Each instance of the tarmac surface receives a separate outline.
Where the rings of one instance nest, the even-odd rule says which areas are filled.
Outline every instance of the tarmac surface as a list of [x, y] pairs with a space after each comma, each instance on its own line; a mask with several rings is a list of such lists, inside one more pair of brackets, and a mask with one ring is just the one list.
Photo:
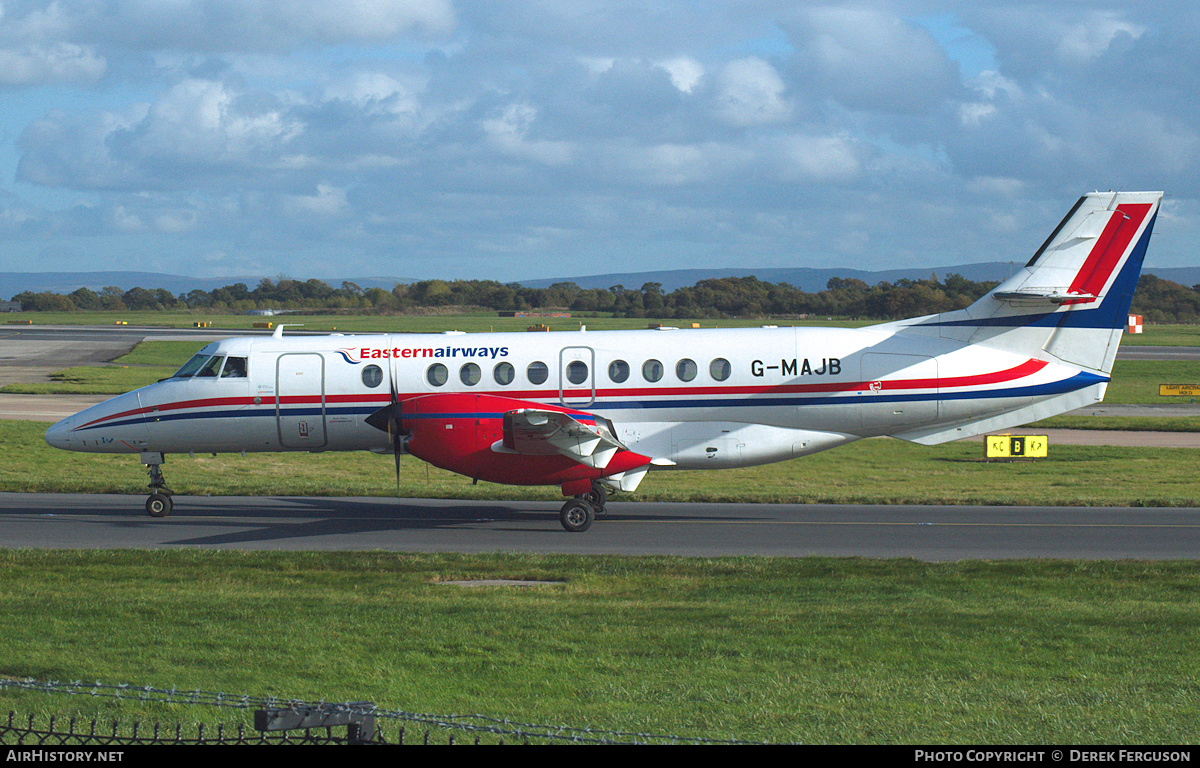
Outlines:
[[375, 498], [334, 498], [176, 497], [172, 516], [153, 520], [142, 511], [143, 496], [0, 493], [0, 534], [6, 547], [86, 549], [172, 549], [187, 548], [302, 551], [493, 552], [642, 555], [912, 558], [932, 562], [984, 559], [1065, 558], [1099, 560], [1142, 559], [1200, 559], [1200, 509], [1160, 508], [922, 506], [896, 505], [612, 503], [585, 533], [569, 533], [560, 528], [556, 503]]

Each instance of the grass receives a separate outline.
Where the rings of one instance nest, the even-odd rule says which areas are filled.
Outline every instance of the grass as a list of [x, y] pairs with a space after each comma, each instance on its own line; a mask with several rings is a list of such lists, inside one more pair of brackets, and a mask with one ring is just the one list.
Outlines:
[[[676, 558], [177, 551], [0, 551], [0, 676], [92, 680], [336, 701], [370, 699], [386, 708], [438, 713], [477, 712], [519, 721], [720, 738], [818, 743], [1175, 744], [1192, 742], [1200, 716], [1195, 639], [1200, 621], [1200, 569], [1193, 563], [1008, 561], [947, 564], [850, 559]], [[978, 441], [927, 448], [889, 440], [868, 440], [793, 462], [739, 470], [653, 473], [636, 499], [1034, 504], [1200, 505], [1193, 450], [1052, 446], [1049, 460], [987, 464]], [[183, 494], [391, 495], [397, 492], [391, 458], [362, 453], [173, 457], [166, 468], [171, 487]], [[65, 453], [45, 446], [42, 425], [0, 421], [0, 490], [96, 491], [144, 495], [145, 476], [135, 457]], [[0, 689], [0, 706], [28, 713], [140, 716], [228, 722], [224, 714], [172, 705], [80, 697], [64, 698]], [[479, 484], [405, 458], [399, 493], [409, 496], [557, 498], [556, 491]], [[1108, 401], [1134, 402], [1157, 394], [1158, 378], [1194, 375], [1178, 364], [1120, 361]], [[120, 387], [139, 366], [177, 367], [200, 344], [153, 342], [121, 359]], [[544, 586], [462, 589], [445, 581], [483, 578], [538, 579]]]
[[1188, 398], [1159, 395], [1159, 384], [1189, 384], [1200, 383], [1200, 360], [1119, 360], [1114, 363], [1111, 382], [1106, 393], [1104, 402], [1108, 404], [1182, 404], [1188, 402]]
[[[1191, 743], [1200, 714], [1200, 695], [1194, 638], [1200, 629], [1200, 571], [1191, 563], [981, 562], [937, 565], [906, 561], [746, 558], [693, 559], [504, 555], [417, 555], [378, 553], [96, 552], [0, 552], [0, 632], [6, 640], [0, 675], [95, 680], [337, 701], [371, 699], [386, 708], [438, 713], [477, 713], [608, 730], [806, 743]], [[0, 691], [0, 705], [21, 710], [148, 710], [152, 716], [184, 715], [180, 705], [143, 705]], [[484, 578], [533, 579], [549, 583], [534, 587], [460, 588], [445, 581]]]
[[1200, 324], [1152, 324], [1146, 326], [1143, 334], [1125, 334], [1121, 343], [1136, 346], [1200, 346]]
[[1024, 428], [1023, 431], [1034, 432], [1039, 429], [1063, 429], [1086, 430], [1174, 432], [1200, 432], [1200, 417], [1158, 417], [1154, 416], [1140, 417], [1116, 417], [1077, 415], [1067, 414], [1046, 419]]

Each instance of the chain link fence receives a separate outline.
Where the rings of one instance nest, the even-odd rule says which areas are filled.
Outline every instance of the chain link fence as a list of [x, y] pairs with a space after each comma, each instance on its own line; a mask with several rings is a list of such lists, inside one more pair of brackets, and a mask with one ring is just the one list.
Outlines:
[[[7, 719], [0, 719], [0, 744], [34, 746], [82, 745], [97, 746], [236, 744], [266, 745], [271, 744], [543, 744], [566, 743], [593, 744], [729, 744], [745, 742], [525, 723], [482, 715], [439, 715], [385, 709], [370, 703], [310, 702], [276, 697], [120, 684], [0, 679], [0, 687], [60, 696], [85, 696], [141, 702], [187, 705], [255, 712], [256, 726], [288, 714], [295, 726], [263, 726], [263, 730], [242, 724], [195, 725], [131, 722], [93, 718], [7, 714]], [[283, 730], [264, 730], [268, 727], [279, 727]]]

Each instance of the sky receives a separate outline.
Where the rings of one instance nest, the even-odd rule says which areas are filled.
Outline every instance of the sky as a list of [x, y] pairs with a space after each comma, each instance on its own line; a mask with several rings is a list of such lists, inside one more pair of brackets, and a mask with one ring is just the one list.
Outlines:
[[0, 0], [0, 272], [134, 270], [202, 277], [530, 279], [687, 268], [849, 267], [870, 270], [1027, 260], [1080, 195], [1094, 189], [1166, 191], [1146, 264], [1161, 267], [1200, 266], [1194, 243], [1200, 230], [1200, 5], [1193, 2], [1008, 1], [828, 3], [760, 0]]

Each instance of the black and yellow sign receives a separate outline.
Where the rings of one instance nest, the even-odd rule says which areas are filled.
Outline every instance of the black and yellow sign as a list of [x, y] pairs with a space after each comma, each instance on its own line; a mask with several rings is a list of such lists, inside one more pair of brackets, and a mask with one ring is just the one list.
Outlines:
[[1159, 391], [1160, 396], [1189, 396], [1193, 397], [1200, 396], [1200, 384], [1160, 384]]
[[1042, 458], [1048, 456], [1048, 437], [1043, 435], [1035, 436], [990, 435], [985, 438], [986, 452], [986, 458]]

